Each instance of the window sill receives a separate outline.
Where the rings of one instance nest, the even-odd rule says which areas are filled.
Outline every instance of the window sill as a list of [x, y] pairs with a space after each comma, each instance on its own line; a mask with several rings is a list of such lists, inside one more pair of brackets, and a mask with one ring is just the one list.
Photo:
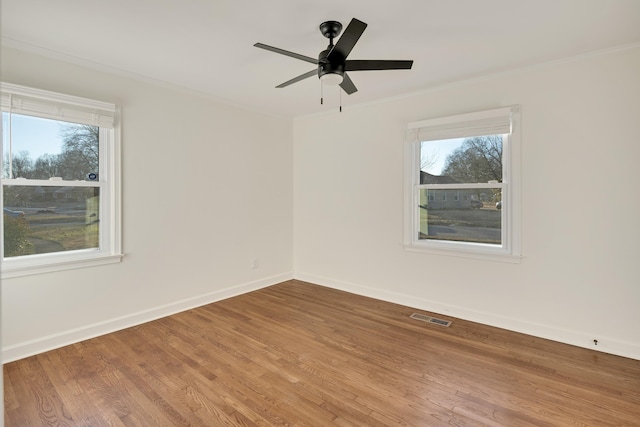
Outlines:
[[39, 264], [31, 263], [28, 265], [23, 264], [21, 265], [17, 264], [13, 265], [12, 260], [4, 260], [1, 274], [1, 278], [5, 279], [54, 272], [87, 267], [103, 265], [122, 262], [123, 253], [116, 255], [103, 255], [90, 257], [86, 257], [74, 259], [61, 259], [55, 262], [50, 262]]
[[516, 264], [521, 262], [522, 256], [503, 253], [487, 252], [459, 249], [452, 249], [436, 247], [405, 244], [404, 247], [405, 251], [457, 257], [476, 259]]

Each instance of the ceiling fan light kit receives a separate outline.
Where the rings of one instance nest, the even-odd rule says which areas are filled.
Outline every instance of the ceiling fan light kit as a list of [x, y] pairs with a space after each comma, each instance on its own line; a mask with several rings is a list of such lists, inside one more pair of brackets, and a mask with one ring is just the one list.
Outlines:
[[317, 59], [260, 43], [253, 44], [257, 47], [317, 65], [317, 69], [310, 71], [285, 82], [275, 87], [282, 88], [317, 74], [323, 85], [338, 85], [349, 95], [356, 92], [357, 88], [346, 72], [354, 71], [411, 69], [413, 60], [348, 60], [347, 58], [353, 48], [368, 25], [363, 22], [353, 18], [335, 45], [333, 40], [342, 32], [342, 24], [337, 21], [326, 21], [319, 25], [320, 32], [330, 41], [328, 47], [319, 54]]
[[320, 79], [322, 83], [330, 86], [336, 86], [342, 83], [344, 79], [343, 74], [337, 73], [326, 73], [322, 75], [321, 74]]

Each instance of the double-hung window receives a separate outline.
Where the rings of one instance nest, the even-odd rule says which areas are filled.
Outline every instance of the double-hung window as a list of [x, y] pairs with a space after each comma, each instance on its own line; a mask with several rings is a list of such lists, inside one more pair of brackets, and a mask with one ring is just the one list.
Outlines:
[[405, 151], [405, 248], [409, 250], [466, 256], [512, 262], [518, 262], [520, 255], [520, 186], [519, 182], [520, 160], [520, 116], [518, 106], [490, 110], [425, 120], [408, 124]]
[[121, 259], [120, 232], [120, 164], [118, 109], [112, 104], [17, 85], [1, 83], [2, 126], [2, 226], [1, 230], [2, 278], [115, 262]]

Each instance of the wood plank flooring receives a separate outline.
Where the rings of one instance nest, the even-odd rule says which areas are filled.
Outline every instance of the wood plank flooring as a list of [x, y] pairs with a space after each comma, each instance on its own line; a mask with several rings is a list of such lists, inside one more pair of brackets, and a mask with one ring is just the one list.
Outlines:
[[[298, 281], [284, 283], [8, 364], [4, 368], [6, 426], [368, 426], [620, 426], [640, 426], [640, 361], [618, 357], [370, 299]], [[414, 311], [454, 321], [448, 329], [408, 318]]]

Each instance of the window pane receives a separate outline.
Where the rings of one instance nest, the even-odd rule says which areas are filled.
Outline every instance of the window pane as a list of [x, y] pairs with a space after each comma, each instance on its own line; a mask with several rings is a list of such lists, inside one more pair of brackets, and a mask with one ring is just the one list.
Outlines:
[[95, 248], [99, 247], [99, 187], [47, 186], [4, 186], [3, 188], [4, 256], [8, 257]]
[[420, 222], [418, 239], [423, 240], [440, 240], [495, 244], [501, 244], [501, 230], [502, 226], [501, 207], [501, 189], [486, 188], [484, 189], [458, 189], [420, 190], [419, 213]]
[[99, 167], [99, 127], [60, 121], [2, 112], [3, 128], [4, 178], [48, 179], [52, 177], [59, 177], [65, 180], [86, 180], [90, 174], [94, 174], [96, 180]]
[[491, 181], [502, 182], [502, 159], [503, 135], [490, 135], [486, 136], [423, 142], [420, 145], [420, 157], [421, 161], [420, 184], [486, 183]]

